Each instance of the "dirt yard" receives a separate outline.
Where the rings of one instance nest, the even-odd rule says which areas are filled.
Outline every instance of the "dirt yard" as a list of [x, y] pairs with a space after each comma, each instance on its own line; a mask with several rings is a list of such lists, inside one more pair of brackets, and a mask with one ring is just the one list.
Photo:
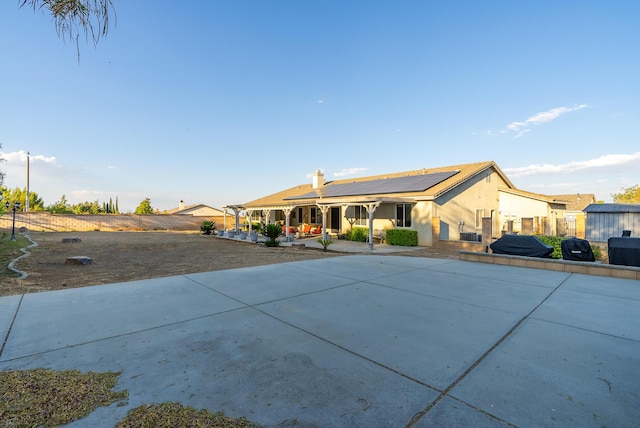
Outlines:
[[[26, 279], [5, 279], [0, 287], [0, 296], [12, 295], [128, 281], [201, 272], [341, 256], [346, 255], [308, 248], [300, 250], [288, 247], [270, 248], [245, 242], [239, 242], [193, 233], [149, 232], [30, 232], [30, 238], [39, 244], [28, 251], [32, 254], [16, 262], [14, 267], [29, 274]], [[66, 258], [75, 256], [86, 256], [93, 260], [91, 265], [65, 265]], [[399, 254], [403, 255], [436, 257], [452, 257], [445, 253], [434, 253], [426, 249]], [[63, 238], [79, 238], [80, 242], [62, 243]]]

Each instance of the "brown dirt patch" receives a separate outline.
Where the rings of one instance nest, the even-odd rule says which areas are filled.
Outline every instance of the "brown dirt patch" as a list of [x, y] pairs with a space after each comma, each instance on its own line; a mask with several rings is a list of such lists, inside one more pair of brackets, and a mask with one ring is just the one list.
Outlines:
[[[246, 242], [232, 241], [215, 236], [181, 232], [32, 232], [28, 235], [39, 245], [29, 250], [31, 254], [15, 263], [14, 268], [29, 273], [26, 279], [5, 278], [0, 287], [0, 296], [4, 296], [137, 280], [194, 273], [341, 256], [346, 254], [309, 248], [301, 249], [286, 247], [271, 248]], [[392, 254], [396, 256], [431, 257], [458, 259], [458, 253], [422, 248], [422, 249]], [[75, 256], [88, 256], [93, 262], [89, 265], [65, 265], [66, 258]], [[62, 239], [78, 237], [80, 242], [63, 243]]]
[[[29, 237], [39, 245], [29, 250], [31, 254], [15, 263], [14, 268], [29, 273], [26, 279], [4, 279], [0, 291], [0, 296], [12, 295], [87, 286], [193, 273], [340, 256], [341, 254], [309, 249], [271, 248], [246, 242], [236, 242], [210, 235], [205, 236], [195, 233], [157, 232], [31, 232]], [[66, 258], [75, 256], [88, 256], [93, 262], [89, 265], [65, 265]], [[79, 237], [81, 242], [63, 243], [62, 238]]]

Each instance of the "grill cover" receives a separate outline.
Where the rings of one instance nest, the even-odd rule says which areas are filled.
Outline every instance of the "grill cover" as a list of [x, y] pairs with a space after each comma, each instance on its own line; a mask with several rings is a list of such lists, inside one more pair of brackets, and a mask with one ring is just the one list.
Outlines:
[[595, 257], [588, 241], [577, 238], [569, 238], [561, 242], [562, 256], [564, 260], [579, 261], [591, 262], [595, 261]]
[[608, 239], [608, 250], [609, 262], [610, 264], [632, 266], [640, 267], [640, 238], [622, 237], [612, 237]]
[[490, 247], [493, 253], [500, 254], [518, 255], [523, 256], [545, 258], [550, 258], [555, 247], [544, 244], [540, 239], [535, 236], [523, 235], [505, 235], [491, 244]]

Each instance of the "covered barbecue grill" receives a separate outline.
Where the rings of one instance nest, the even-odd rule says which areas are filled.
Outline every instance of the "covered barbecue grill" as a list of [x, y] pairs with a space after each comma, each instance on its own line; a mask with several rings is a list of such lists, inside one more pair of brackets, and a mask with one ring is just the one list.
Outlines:
[[615, 265], [635, 266], [640, 268], [640, 238], [622, 237], [612, 237], [608, 239], [608, 251], [609, 263]]
[[493, 253], [498, 254], [504, 254], [543, 258], [551, 258], [554, 248], [555, 247], [544, 244], [537, 236], [521, 235], [513, 235], [507, 234], [491, 244], [490, 247]]
[[564, 260], [576, 261], [595, 262], [595, 257], [588, 241], [586, 240], [573, 237], [573, 238], [566, 239], [561, 242], [561, 246], [562, 256]]

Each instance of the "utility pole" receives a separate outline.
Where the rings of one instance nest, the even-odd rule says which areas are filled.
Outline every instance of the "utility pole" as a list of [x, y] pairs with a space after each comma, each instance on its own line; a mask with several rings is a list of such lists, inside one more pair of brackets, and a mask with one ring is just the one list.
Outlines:
[[29, 201], [30, 197], [29, 193], [29, 164], [30, 154], [31, 153], [27, 152], [26, 165], [26, 189], [25, 208], [25, 212], [28, 212], [30, 207], [30, 203]]

